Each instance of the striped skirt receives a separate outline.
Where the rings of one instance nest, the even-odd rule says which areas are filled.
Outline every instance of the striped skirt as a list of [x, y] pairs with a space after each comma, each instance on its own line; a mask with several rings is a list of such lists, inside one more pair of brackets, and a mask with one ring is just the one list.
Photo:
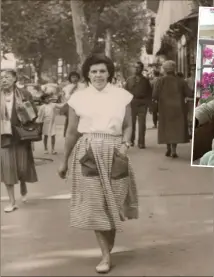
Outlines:
[[8, 148], [2, 148], [1, 151], [1, 182], [10, 185], [16, 184], [20, 181], [31, 182], [29, 183], [37, 182], [37, 176], [32, 151], [31, 144], [21, 143], [19, 144], [14, 144], [12, 145]]
[[[128, 219], [138, 218], [138, 205], [137, 190], [133, 172], [129, 159], [128, 164], [129, 171], [128, 176], [117, 180], [111, 178], [111, 173], [115, 148], [119, 150], [121, 146], [121, 142], [122, 138], [106, 134], [84, 134], [78, 141], [72, 152], [70, 168], [69, 167], [68, 181], [71, 186], [71, 195], [70, 218], [71, 226], [84, 229], [104, 231], [113, 229], [121, 231], [121, 221]], [[99, 173], [98, 176], [89, 177], [82, 174], [82, 167], [80, 160], [86, 153], [90, 146], [91, 147], [96, 163], [97, 168]]]

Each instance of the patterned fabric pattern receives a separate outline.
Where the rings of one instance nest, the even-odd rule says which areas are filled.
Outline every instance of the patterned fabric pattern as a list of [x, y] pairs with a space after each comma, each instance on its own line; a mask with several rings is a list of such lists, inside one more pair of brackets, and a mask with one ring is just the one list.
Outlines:
[[[84, 134], [78, 141], [72, 153], [71, 164], [67, 181], [71, 186], [71, 203], [70, 214], [71, 226], [84, 229], [104, 231], [114, 229], [121, 231], [121, 221], [124, 221], [128, 216], [128, 219], [138, 218], [138, 208], [137, 189], [131, 165], [129, 160], [129, 176], [125, 178], [117, 180], [113, 180], [110, 178], [114, 151], [115, 148], [119, 150], [121, 146], [121, 136], [114, 136], [107, 134], [95, 133], [97, 134]], [[91, 146], [96, 162], [97, 167], [99, 171], [99, 176], [93, 177], [87, 177], [82, 175], [80, 160], [85, 154], [89, 147]]]

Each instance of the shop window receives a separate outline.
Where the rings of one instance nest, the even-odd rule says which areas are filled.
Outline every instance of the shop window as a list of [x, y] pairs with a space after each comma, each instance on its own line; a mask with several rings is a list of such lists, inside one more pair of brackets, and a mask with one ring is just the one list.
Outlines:
[[214, 96], [214, 90], [213, 92], [214, 84], [214, 40], [211, 40], [199, 39], [198, 51], [197, 60], [197, 97], [203, 99], [209, 98]]

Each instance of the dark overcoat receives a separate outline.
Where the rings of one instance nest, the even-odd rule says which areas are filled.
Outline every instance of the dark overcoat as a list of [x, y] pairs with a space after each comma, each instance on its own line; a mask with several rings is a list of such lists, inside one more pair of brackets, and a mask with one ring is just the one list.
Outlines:
[[186, 82], [182, 79], [173, 75], [166, 75], [168, 76], [161, 77], [156, 81], [153, 90], [153, 98], [158, 101], [159, 120], [158, 131], [158, 144], [172, 144], [185, 143], [189, 142], [188, 126], [187, 115], [187, 110], [185, 102], [185, 98], [191, 96], [191, 91], [188, 86]]

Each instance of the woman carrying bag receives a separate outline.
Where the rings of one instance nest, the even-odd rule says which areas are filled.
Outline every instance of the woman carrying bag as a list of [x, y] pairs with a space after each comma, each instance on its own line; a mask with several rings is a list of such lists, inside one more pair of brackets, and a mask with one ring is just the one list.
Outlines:
[[[13, 66], [6, 68], [1, 68], [1, 182], [6, 185], [10, 203], [4, 210], [6, 213], [12, 212], [17, 209], [14, 191], [14, 185], [20, 182], [20, 192], [22, 196], [22, 201], [26, 202], [27, 189], [26, 182], [31, 182], [29, 183], [37, 182], [37, 177], [30, 140], [26, 140], [26, 137], [22, 138], [17, 135], [19, 131], [29, 118], [36, 118], [36, 108], [33, 103], [31, 94], [27, 91], [21, 90], [16, 87], [17, 76]], [[30, 113], [27, 113], [27, 108], [25, 108], [25, 104], [29, 106]], [[27, 130], [22, 133], [26, 136]], [[24, 115], [28, 115], [28, 118]]]

